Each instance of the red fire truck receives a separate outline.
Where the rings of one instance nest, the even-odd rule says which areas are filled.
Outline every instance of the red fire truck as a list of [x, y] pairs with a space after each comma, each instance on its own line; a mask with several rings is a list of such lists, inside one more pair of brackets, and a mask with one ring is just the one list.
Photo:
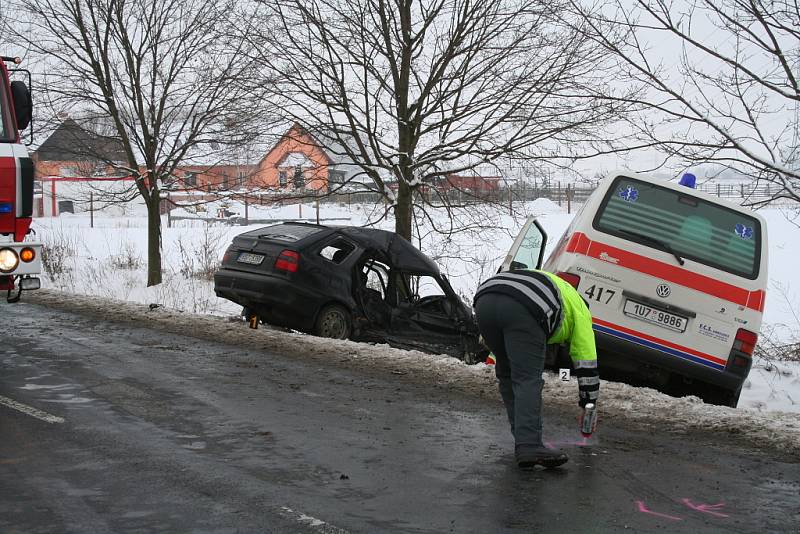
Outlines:
[[[20, 63], [19, 58], [0, 56], [0, 290], [6, 290], [9, 303], [18, 301], [23, 291], [40, 288], [41, 257], [42, 245], [31, 239], [34, 190], [34, 165], [19, 133], [30, 125], [32, 114], [32, 101], [28, 87], [30, 83], [30, 72], [15, 67]], [[28, 84], [20, 80], [10, 81], [10, 73], [27, 74]]]

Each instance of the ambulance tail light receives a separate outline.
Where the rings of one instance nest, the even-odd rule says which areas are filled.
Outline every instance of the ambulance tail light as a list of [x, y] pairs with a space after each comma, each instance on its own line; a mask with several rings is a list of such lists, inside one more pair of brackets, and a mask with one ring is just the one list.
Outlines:
[[733, 349], [740, 352], [744, 353], [749, 356], [752, 356], [758, 337], [756, 333], [740, 328], [737, 332], [734, 340]]
[[727, 371], [740, 376], [746, 377], [750, 370], [752, 363], [752, 355], [754, 351], [758, 336], [755, 332], [739, 328], [734, 339], [733, 345], [726, 368]]
[[555, 274], [561, 278], [577, 289], [580, 281], [580, 276], [578, 275], [567, 272], [560, 271]]
[[298, 252], [286, 249], [280, 253], [274, 265], [275, 269], [294, 273], [298, 271], [300, 256]]

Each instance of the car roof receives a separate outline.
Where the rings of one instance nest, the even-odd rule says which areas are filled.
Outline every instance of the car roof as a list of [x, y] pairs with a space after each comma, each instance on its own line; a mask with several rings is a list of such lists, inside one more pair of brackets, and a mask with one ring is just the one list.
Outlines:
[[374, 250], [386, 252], [390, 264], [404, 270], [424, 274], [422, 273], [440, 274], [439, 268], [436, 263], [416, 248], [408, 241], [394, 232], [370, 228], [340, 226], [335, 228], [344, 235]]
[[384, 258], [378, 258], [401, 270], [422, 274], [440, 274], [439, 268], [434, 262], [405, 239], [394, 232], [371, 228], [348, 226], [329, 226], [295, 222], [285, 222], [250, 231], [243, 234], [252, 237], [264, 237], [268, 239], [292, 243], [299, 248], [335, 233], [339, 233], [358, 243], [365, 248], [375, 252]]

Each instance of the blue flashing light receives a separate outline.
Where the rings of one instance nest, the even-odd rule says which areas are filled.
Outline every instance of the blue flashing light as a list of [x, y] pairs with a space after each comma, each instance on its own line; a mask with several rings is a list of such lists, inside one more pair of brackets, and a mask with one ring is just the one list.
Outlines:
[[0, 213], [11, 213], [13, 210], [13, 204], [10, 202], [0, 202]]
[[680, 178], [679, 184], [694, 189], [696, 186], [696, 176], [690, 173], [686, 173]]

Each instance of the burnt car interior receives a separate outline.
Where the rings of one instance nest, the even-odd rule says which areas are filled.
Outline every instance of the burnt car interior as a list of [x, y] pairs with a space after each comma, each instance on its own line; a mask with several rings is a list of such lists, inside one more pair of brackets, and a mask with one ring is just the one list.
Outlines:
[[367, 257], [357, 271], [358, 279], [354, 285], [357, 299], [361, 304], [367, 318], [374, 328], [388, 328], [391, 320], [391, 308], [392, 304], [389, 298], [389, 267], [383, 263], [373, 258]]
[[395, 326], [416, 329], [423, 329], [430, 332], [453, 335], [454, 331], [454, 322], [463, 318], [454, 313], [454, 307], [440, 281], [432, 275], [398, 272], [394, 278], [397, 291], [397, 306], [394, 315]]
[[460, 319], [454, 312], [454, 305], [450, 302], [445, 290], [436, 278], [427, 274], [412, 274], [395, 267], [393, 268], [374, 258], [367, 256], [362, 262], [358, 272], [358, 282], [354, 285], [357, 297], [372, 328], [390, 328], [396, 331], [421, 331], [455, 334], [454, 321]]

